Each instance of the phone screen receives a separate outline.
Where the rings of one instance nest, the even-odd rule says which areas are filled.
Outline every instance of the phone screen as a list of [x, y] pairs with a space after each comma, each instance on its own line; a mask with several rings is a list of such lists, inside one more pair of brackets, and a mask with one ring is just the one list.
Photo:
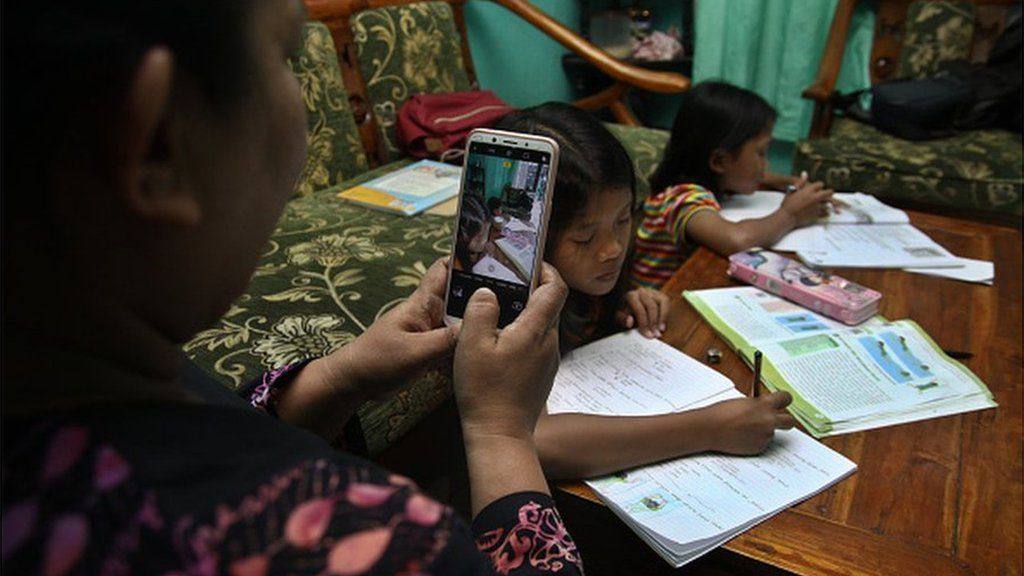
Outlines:
[[447, 302], [447, 316], [462, 318], [468, 299], [478, 288], [487, 287], [496, 294], [500, 307], [499, 326], [503, 327], [512, 322], [525, 306], [529, 296], [544, 215], [551, 153], [482, 142], [471, 142], [465, 163], [462, 194]]

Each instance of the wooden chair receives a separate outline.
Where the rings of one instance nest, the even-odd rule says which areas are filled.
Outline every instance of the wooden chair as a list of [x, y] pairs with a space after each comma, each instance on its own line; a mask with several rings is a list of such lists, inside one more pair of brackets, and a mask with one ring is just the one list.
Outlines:
[[[691, 80], [677, 73], [651, 71], [624, 63], [596, 47], [525, 0], [491, 0], [507, 9], [595, 66], [614, 80], [611, 86], [597, 94], [574, 102], [578, 107], [589, 110], [609, 109], [619, 123], [629, 126], [639, 126], [639, 122], [626, 103], [626, 94], [633, 88], [666, 94], [681, 93], [689, 88]], [[380, 165], [389, 159], [385, 145], [381, 141], [381, 130], [372, 108], [358, 57], [358, 46], [351, 27], [353, 17], [363, 10], [386, 7], [424, 4], [423, 0], [305, 0], [310, 18], [324, 22], [330, 30], [338, 53], [344, 80], [363, 144], [372, 166]], [[443, 0], [453, 12], [461, 50], [462, 63], [471, 86], [477, 86], [474, 68], [467, 38], [464, 11], [465, 0]], [[553, 61], [549, 64], [555, 67], [559, 63]]]
[[[1009, 220], [1020, 224], [1022, 183], [1020, 138], [1006, 132], [988, 130], [968, 133], [951, 138], [924, 142], [907, 142], [852, 121], [835, 117], [832, 104], [847, 35], [858, 0], [839, 0], [816, 78], [802, 96], [815, 102], [809, 141], [798, 143], [794, 170], [806, 169], [814, 176], [837, 188], [861, 188], [899, 204], [921, 209]], [[1020, 0], [880, 0], [876, 2], [876, 24], [870, 64], [871, 84], [899, 78], [920, 78], [934, 74], [945, 61], [965, 59], [983, 63], [993, 43], [1004, 28], [1010, 10], [1021, 6]]]

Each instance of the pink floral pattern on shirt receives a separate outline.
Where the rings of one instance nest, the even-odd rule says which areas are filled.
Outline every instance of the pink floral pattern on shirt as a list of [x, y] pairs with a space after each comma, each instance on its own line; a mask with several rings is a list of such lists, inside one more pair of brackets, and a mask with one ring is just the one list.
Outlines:
[[542, 572], [558, 572], [570, 567], [575, 572], [582, 572], [582, 564], [575, 543], [565, 528], [563, 521], [555, 508], [530, 501], [520, 506], [518, 514], [518, 522], [509, 528], [501, 527], [485, 532], [476, 539], [478, 548], [490, 557], [495, 569], [499, 574], [506, 575], [526, 566]]
[[[141, 489], [134, 480], [130, 463], [110, 444], [93, 442], [88, 427], [61, 426], [47, 436], [36, 483], [18, 481], [23, 486], [34, 486], [22, 500], [4, 504], [2, 518], [2, 560], [5, 569], [54, 576], [80, 572], [115, 576], [128, 574], [264, 576], [288, 568], [289, 573], [349, 576], [380, 570], [399, 574], [401, 566], [427, 568], [448, 544], [454, 512], [418, 492], [411, 480], [369, 468], [344, 467], [326, 460], [307, 460], [275, 476], [235, 503], [218, 505], [210, 514], [177, 516], [158, 507], [158, 491]], [[4, 478], [11, 476], [5, 462]]]

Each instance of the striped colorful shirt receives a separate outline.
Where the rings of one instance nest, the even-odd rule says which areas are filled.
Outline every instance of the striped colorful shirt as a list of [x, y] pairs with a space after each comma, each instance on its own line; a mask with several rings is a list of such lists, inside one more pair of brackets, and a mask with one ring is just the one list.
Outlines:
[[637, 286], [657, 289], [666, 283], [687, 258], [695, 247], [688, 244], [685, 232], [686, 226], [694, 214], [704, 210], [722, 210], [713, 193], [696, 184], [680, 184], [669, 188], [647, 199], [643, 207], [643, 219], [638, 227], [631, 273], [631, 282]]

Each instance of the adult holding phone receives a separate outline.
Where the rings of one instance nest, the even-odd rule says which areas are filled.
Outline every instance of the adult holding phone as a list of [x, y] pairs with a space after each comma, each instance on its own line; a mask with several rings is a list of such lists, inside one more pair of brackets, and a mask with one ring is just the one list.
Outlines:
[[[298, 39], [304, 14], [299, 0], [157, 1], [16, 0], [6, 4], [4, 60], [4, 302], [2, 562], [12, 573], [217, 573], [253, 575], [279, 573], [578, 573], [580, 560], [547, 491], [531, 435], [558, 364], [556, 320], [567, 288], [548, 266], [522, 315], [500, 332], [495, 295], [480, 290], [470, 298], [461, 328], [443, 326], [444, 263], [435, 263], [416, 292], [351, 343], [330, 356], [267, 373], [238, 397], [183, 364], [179, 345], [221, 315], [244, 288], [288, 196], [303, 159], [305, 136], [299, 90], [286, 62]], [[411, 482], [327, 445], [363, 400], [394, 389], [433, 361], [455, 354], [455, 389], [465, 433], [475, 519], [471, 530], [449, 509], [420, 493]]]

